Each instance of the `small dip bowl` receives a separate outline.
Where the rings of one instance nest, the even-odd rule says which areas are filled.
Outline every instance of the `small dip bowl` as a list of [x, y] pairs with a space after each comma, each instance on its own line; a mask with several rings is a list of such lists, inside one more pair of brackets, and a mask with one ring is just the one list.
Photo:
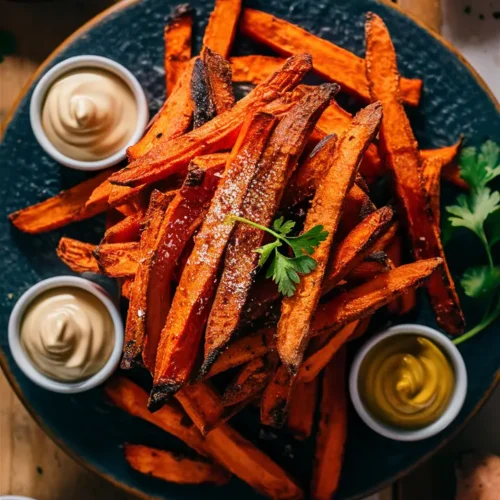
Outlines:
[[[104, 57], [91, 55], [82, 55], [69, 58], [52, 67], [40, 80], [35, 87], [30, 104], [30, 118], [32, 129], [37, 140], [46, 153], [59, 163], [70, 168], [87, 171], [98, 171], [113, 166], [126, 158], [126, 149], [140, 140], [148, 123], [149, 113], [146, 96], [139, 82], [129, 70], [120, 64], [110, 59]], [[118, 76], [131, 90], [136, 100], [138, 113], [136, 128], [129, 140], [127, 145], [107, 158], [94, 161], [83, 161], [72, 158], [62, 153], [54, 146], [45, 133], [42, 123], [42, 111], [46, 96], [53, 83], [67, 73], [78, 68], [97, 69], [105, 70]]]
[[[361, 349], [357, 354], [352, 365], [349, 378], [349, 389], [352, 402], [359, 416], [372, 430], [390, 439], [401, 441], [416, 441], [425, 439], [435, 435], [443, 430], [455, 419], [462, 407], [467, 393], [467, 374], [465, 364], [457, 347], [443, 334], [433, 328], [415, 324], [403, 324], [391, 328], [371, 338]], [[377, 419], [368, 409], [360, 393], [358, 384], [361, 366], [367, 355], [374, 347], [388, 338], [401, 335], [415, 335], [427, 338], [440, 348], [448, 359], [454, 371], [455, 377], [455, 385], [448, 405], [439, 418], [428, 425], [417, 429], [406, 429], [390, 425]]]
[[[109, 378], [118, 366], [121, 356], [124, 338], [124, 326], [118, 309], [103, 289], [98, 285], [86, 279], [74, 276], [59, 276], [44, 280], [31, 287], [20, 297], [10, 315], [8, 330], [9, 347], [16, 363], [26, 376], [42, 388], [55, 392], [69, 394], [83, 392], [99, 385]], [[34, 299], [46, 291], [63, 287], [72, 287], [79, 288], [88, 292], [100, 300], [110, 314], [114, 331], [114, 346], [108, 359], [104, 365], [98, 372], [86, 379], [75, 382], [61, 382], [48, 377], [40, 372], [35, 366], [22, 345], [20, 335], [22, 320], [27, 309]]]

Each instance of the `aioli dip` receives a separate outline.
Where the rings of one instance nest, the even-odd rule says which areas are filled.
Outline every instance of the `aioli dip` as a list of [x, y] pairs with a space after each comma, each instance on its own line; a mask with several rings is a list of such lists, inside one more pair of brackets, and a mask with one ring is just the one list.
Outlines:
[[81, 161], [94, 161], [106, 159], [127, 145], [137, 126], [138, 108], [136, 99], [131, 89], [120, 77], [109, 71], [89, 68], [80, 68], [67, 73], [54, 82], [47, 92], [42, 109], [42, 126], [48, 139], [59, 152], [73, 159]]
[[399, 428], [414, 429], [425, 427], [438, 419], [445, 411], [453, 394], [455, 383], [455, 374], [451, 363], [439, 347], [427, 338], [416, 335], [404, 334], [388, 338], [375, 345], [367, 354], [360, 367], [358, 383], [360, 395], [369, 411], [382, 422]]
[[76, 287], [61, 287], [46, 291], [34, 299], [25, 312], [21, 325], [20, 341], [23, 347], [36, 368], [45, 375], [58, 381], [73, 382], [89, 378], [100, 370], [108, 360], [114, 347], [114, 328], [112, 319], [105, 305], [91, 293]]

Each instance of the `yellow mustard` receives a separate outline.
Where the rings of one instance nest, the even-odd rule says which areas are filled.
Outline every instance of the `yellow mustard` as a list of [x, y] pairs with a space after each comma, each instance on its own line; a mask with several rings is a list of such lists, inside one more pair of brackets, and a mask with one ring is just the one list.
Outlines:
[[425, 427], [438, 419], [446, 409], [452, 395], [455, 383], [455, 375], [451, 363], [439, 347], [429, 339], [415, 335], [400, 335], [388, 338], [378, 344], [367, 354], [360, 368], [358, 385], [361, 396], [369, 411], [381, 421], [393, 426], [408, 429], [415, 429]]

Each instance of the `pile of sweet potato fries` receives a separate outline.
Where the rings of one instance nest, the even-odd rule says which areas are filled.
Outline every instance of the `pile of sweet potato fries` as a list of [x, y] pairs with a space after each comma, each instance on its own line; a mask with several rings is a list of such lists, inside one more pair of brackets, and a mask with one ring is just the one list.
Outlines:
[[[107, 212], [109, 223], [99, 246], [62, 237], [56, 253], [73, 271], [102, 273], [119, 280], [123, 296], [129, 300], [122, 369], [141, 366], [153, 376], [150, 393], [124, 376], [115, 377], [105, 388], [111, 401], [126, 412], [150, 422], [187, 443], [200, 457], [179, 459], [171, 453], [138, 445], [125, 445], [126, 460], [138, 471], [178, 483], [227, 483], [232, 473], [269, 498], [302, 499], [302, 489], [283, 469], [226, 423], [249, 404], [259, 406], [262, 424], [286, 428], [298, 439], [309, 438], [316, 427], [316, 450], [309, 497], [329, 500], [338, 487], [347, 432], [345, 343], [364, 334], [374, 312], [387, 305], [391, 314], [404, 314], [415, 306], [415, 289], [425, 282], [439, 325], [451, 335], [463, 329], [463, 317], [443, 251], [439, 230], [440, 176], [462, 187], [455, 163], [460, 144], [437, 150], [419, 151], [403, 105], [418, 106], [422, 85], [420, 80], [400, 78], [390, 34], [380, 17], [368, 13], [366, 25], [366, 55], [365, 60], [288, 22], [256, 10], [241, 8], [241, 0], [217, 0], [206, 31], [200, 56], [191, 57], [193, 11], [186, 6], [176, 9], [165, 30], [166, 101], [141, 140], [128, 149], [128, 166], [108, 170], [48, 200], [10, 215], [13, 224], [23, 232], [40, 233]], [[317, 267], [301, 277], [294, 295], [282, 298], [275, 284], [258, 272], [259, 255], [254, 251], [266, 241], [264, 232], [243, 222], [227, 223], [235, 214], [267, 227], [279, 216], [294, 220], [306, 231], [320, 224], [328, 234], [313, 254]], [[255, 55], [229, 58], [236, 31], [290, 58]], [[390, 177], [394, 204], [377, 208], [370, 199], [369, 186], [384, 176]], [[361, 109], [354, 117], [333, 100], [340, 90], [359, 100]], [[257, 85], [245, 98], [235, 102], [232, 82], [247, 82]], [[328, 82], [314, 87], [300, 82], [311, 69]], [[217, 375], [233, 370], [233, 381], [221, 387]], [[402, 250], [409, 242], [413, 259]], [[314, 422], [318, 403], [319, 422]]]

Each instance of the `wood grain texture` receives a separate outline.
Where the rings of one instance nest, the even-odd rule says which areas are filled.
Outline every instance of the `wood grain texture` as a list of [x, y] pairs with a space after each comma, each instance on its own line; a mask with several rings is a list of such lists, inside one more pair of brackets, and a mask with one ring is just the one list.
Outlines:
[[[133, 498], [77, 464], [59, 449], [36, 424], [17, 398], [1, 371], [0, 374], [0, 495], [9, 494], [23, 495], [41, 500], [102, 500], [125, 500]], [[0, 63], [0, 122], [4, 118], [24, 85], [38, 66], [57, 45], [82, 24], [102, 10], [114, 4], [116, 0], [90, 0], [74, 2], [55, 2], [19, 3], [0, 0], [0, 29], [13, 35], [16, 42], [16, 52]], [[434, 29], [440, 29], [440, 0], [400, 0], [398, 4], [411, 12]], [[389, 489], [382, 493], [382, 498], [389, 500], [392, 496]]]

